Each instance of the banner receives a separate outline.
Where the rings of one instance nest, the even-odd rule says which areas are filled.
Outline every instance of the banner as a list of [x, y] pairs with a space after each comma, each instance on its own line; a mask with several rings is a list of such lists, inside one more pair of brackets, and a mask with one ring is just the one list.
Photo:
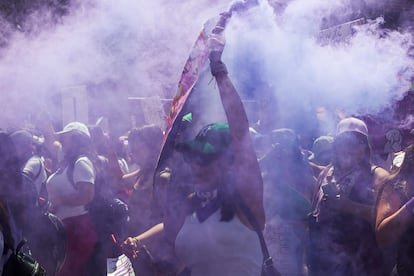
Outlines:
[[207, 75], [206, 72], [210, 74], [208, 66], [208, 58], [212, 49], [209, 44], [209, 40], [216, 35], [212, 32], [218, 28], [224, 33], [226, 25], [232, 14], [249, 8], [258, 5], [258, 0], [247, 0], [234, 3], [230, 8], [228, 12], [221, 13], [218, 17], [212, 18], [205, 23], [199, 35], [196, 40], [184, 67], [178, 86], [176, 95], [173, 99], [166, 123], [162, 148], [158, 161], [156, 175], [162, 165], [164, 160], [168, 158], [172, 152], [176, 136], [180, 129], [183, 116], [188, 114], [188, 100], [190, 95], [196, 90], [203, 78]]

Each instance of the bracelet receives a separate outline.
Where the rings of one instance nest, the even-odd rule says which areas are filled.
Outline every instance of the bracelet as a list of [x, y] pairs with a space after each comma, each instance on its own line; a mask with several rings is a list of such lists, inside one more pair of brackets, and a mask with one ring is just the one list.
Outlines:
[[221, 61], [213, 61], [215, 62], [211, 62], [210, 65], [212, 75], [216, 77], [217, 75], [221, 73], [228, 74], [228, 72], [225, 64]]
[[140, 239], [136, 238], [133, 238], [133, 243], [134, 241], [135, 247], [137, 247], [138, 248], [143, 246], [143, 245]]
[[414, 197], [412, 197], [405, 205], [408, 211], [414, 216]]

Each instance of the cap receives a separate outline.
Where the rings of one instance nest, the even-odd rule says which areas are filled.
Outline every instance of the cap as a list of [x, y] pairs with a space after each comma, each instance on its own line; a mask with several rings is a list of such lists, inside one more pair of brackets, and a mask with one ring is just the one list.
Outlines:
[[220, 153], [225, 151], [228, 147], [231, 141], [230, 133], [228, 124], [222, 123], [214, 123], [203, 127], [196, 137], [192, 140], [177, 144], [176, 149], [181, 152], [189, 152], [205, 155], [212, 155]]
[[54, 133], [58, 135], [72, 132], [80, 134], [86, 136], [90, 138], [90, 133], [87, 126], [84, 124], [80, 122], [70, 122], [72, 123], [68, 123], [63, 129], [64, 130]]
[[357, 132], [367, 137], [368, 135], [368, 129], [366, 123], [361, 120], [353, 117], [349, 117], [342, 120], [338, 123], [337, 128], [336, 134], [337, 136], [345, 132]]

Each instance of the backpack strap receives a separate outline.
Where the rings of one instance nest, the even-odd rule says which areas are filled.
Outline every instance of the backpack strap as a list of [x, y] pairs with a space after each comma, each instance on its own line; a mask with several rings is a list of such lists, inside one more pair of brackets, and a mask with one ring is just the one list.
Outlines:
[[322, 186], [324, 183], [325, 179], [329, 176], [333, 174], [333, 167], [331, 166], [326, 166], [322, 171], [319, 176], [317, 180], [317, 185], [315, 193], [312, 200], [312, 210], [310, 214], [309, 213], [310, 222], [314, 222], [318, 220], [319, 213], [321, 201], [322, 201], [325, 195], [324, 196], [324, 191], [322, 190]]
[[[34, 174], [33, 172], [24, 170], [21, 172], [32, 181], [35, 182], [40, 175], [42, 171], [43, 167], [44, 169], [43, 163], [39, 156], [38, 162], [39, 160], [39, 167], [38, 171]], [[27, 162], [26, 163], [27, 165]]]
[[35, 176], [34, 177], [34, 181], [37, 180], [37, 179], [40, 175], [44, 167], [43, 164], [42, 160], [39, 158], [39, 169]]
[[76, 157], [72, 163], [69, 163], [69, 165], [67, 165], [67, 173], [66, 171], [67, 177], [68, 179], [76, 190], [78, 190], [77, 189], [74, 182], [74, 170], [75, 164], [79, 159], [83, 157], [87, 157], [91, 162], [93, 166], [93, 168], [95, 172], [95, 177], [96, 179], [97, 170], [96, 165], [88, 155], [82, 154]]

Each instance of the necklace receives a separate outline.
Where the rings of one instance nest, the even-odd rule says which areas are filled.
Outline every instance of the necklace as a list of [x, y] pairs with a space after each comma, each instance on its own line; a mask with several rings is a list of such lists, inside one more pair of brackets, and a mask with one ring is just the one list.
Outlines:
[[217, 189], [215, 189], [215, 190], [207, 192], [196, 192], [196, 196], [198, 203], [195, 212], [198, 219], [201, 224], [204, 221], [220, 208], [221, 204], [221, 200], [219, 198]]
[[216, 189], [212, 190], [214, 191], [196, 192], [196, 195], [199, 200], [200, 200], [200, 204], [202, 208], [206, 207], [208, 205], [214, 200], [216, 199], [218, 194], [218, 190]]

